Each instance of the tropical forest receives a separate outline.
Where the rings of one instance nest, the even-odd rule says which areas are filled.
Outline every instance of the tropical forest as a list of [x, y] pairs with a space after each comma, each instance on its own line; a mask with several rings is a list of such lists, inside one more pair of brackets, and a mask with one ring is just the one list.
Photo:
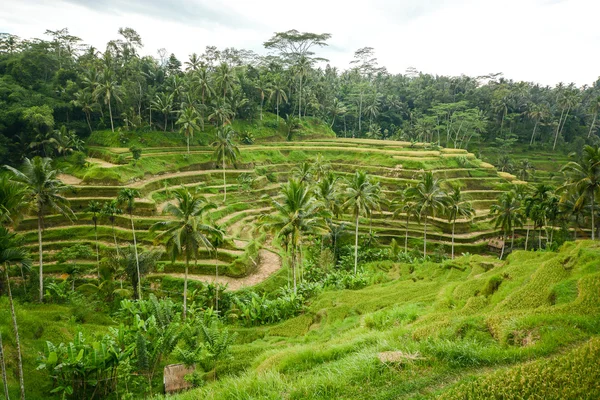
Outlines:
[[263, 38], [260, 52], [231, 47], [208, 46], [182, 59], [164, 49], [147, 49], [143, 38], [134, 28], [121, 27], [101, 49], [64, 29], [40, 31], [40, 39], [0, 33], [0, 399], [600, 399], [600, 79], [587, 85], [559, 82], [549, 85], [511, 79], [500, 72], [476, 76], [435, 75], [412, 68], [393, 74], [379, 61], [377, 47], [357, 47], [344, 67], [329, 64], [322, 52], [331, 44], [332, 34], [288, 29]]

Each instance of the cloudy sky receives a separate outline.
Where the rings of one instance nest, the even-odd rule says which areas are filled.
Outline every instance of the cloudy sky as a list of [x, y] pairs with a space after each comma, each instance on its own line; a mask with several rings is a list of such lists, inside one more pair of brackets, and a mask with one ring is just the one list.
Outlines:
[[42, 38], [45, 30], [68, 27], [71, 34], [81, 37], [86, 42], [103, 50], [107, 41], [116, 38], [118, 27], [131, 27], [141, 35], [144, 43], [143, 53], [156, 56], [156, 49], [165, 48], [183, 61], [193, 52], [202, 53], [206, 46], [247, 48], [264, 54], [262, 43], [275, 32], [293, 29], [333, 35], [329, 47], [318, 52], [340, 68], [346, 68], [356, 49], [366, 46], [374, 47], [380, 63], [394, 73], [404, 73], [409, 66], [433, 74], [478, 76], [493, 72], [503, 72], [505, 77], [551, 85], [561, 82], [574, 82], [579, 85], [590, 84], [600, 76], [600, 31], [597, 27], [597, 18], [600, 13], [600, 1], [596, 0], [328, 0], [144, 0], [4, 0], [0, 17], [0, 31], [28, 38], [35, 37]]

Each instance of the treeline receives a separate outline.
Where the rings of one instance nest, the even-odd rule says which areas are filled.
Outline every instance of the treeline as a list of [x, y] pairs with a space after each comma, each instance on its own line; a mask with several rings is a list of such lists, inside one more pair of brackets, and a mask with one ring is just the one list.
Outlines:
[[588, 87], [560, 83], [553, 87], [509, 80], [498, 74], [476, 77], [435, 76], [410, 70], [403, 74], [391, 74], [378, 64], [374, 49], [369, 47], [358, 49], [347, 69], [340, 70], [327, 64], [315, 51], [326, 45], [330, 34], [302, 33], [294, 30], [277, 33], [263, 44], [270, 54], [262, 57], [251, 51], [228, 48], [221, 50], [209, 45], [202, 54], [192, 53], [184, 63], [162, 48], [155, 57], [139, 55], [144, 43], [139, 34], [131, 28], [120, 28], [117, 38], [108, 42], [104, 52], [85, 44], [66, 29], [45, 32], [47, 39], [24, 39], [8, 34], [0, 34], [0, 162], [15, 164], [26, 156], [45, 155], [44, 143], [61, 141], [54, 135], [62, 126], [73, 140], [73, 130], [79, 138], [96, 129], [144, 129], [175, 130], [179, 119], [197, 118], [200, 130], [207, 124], [223, 125], [235, 119], [261, 120], [265, 110], [289, 119], [313, 116], [328, 122], [339, 136], [387, 138], [432, 142], [449, 147], [465, 148], [483, 142], [498, 142], [504, 146], [520, 142], [555, 149], [581, 150], [586, 143], [593, 144], [597, 141], [597, 115], [600, 109], [600, 80]]

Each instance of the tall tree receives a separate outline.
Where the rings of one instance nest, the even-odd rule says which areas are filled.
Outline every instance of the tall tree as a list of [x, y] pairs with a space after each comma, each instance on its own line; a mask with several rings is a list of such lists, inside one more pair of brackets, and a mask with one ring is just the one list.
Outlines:
[[35, 157], [32, 159], [25, 158], [21, 171], [9, 166], [4, 166], [13, 173], [13, 180], [23, 185], [27, 188], [27, 192], [26, 201], [31, 203], [37, 214], [38, 224], [39, 270], [39, 301], [42, 302], [44, 293], [43, 282], [43, 242], [42, 237], [43, 223], [43, 219], [46, 212], [52, 211], [65, 216], [70, 219], [76, 217], [69, 206], [69, 201], [61, 195], [70, 188], [57, 178], [59, 171], [52, 168], [52, 160], [48, 158]]
[[183, 319], [186, 319], [187, 309], [188, 272], [190, 259], [197, 259], [200, 248], [204, 247], [209, 251], [214, 250], [208, 235], [214, 235], [217, 230], [204, 222], [204, 217], [207, 210], [215, 208], [215, 204], [208, 202], [205, 198], [191, 193], [187, 188], [183, 187], [173, 192], [176, 203], [166, 205], [164, 212], [175, 218], [174, 220], [156, 222], [151, 228], [151, 231], [162, 230], [157, 236], [157, 240], [165, 239], [164, 243], [173, 261], [179, 256], [183, 256], [185, 260], [185, 270], [183, 300]]
[[190, 138], [193, 138], [193, 132], [200, 129], [197, 124], [199, 116], [194, 108], [189, 106], [179, 111], [179, 117], [176, 123], [184, 134], [186, 138], [187, 145], [187, 149], [188, 155], [190, 152]]
[[600, 149], [597, 145], [593, 146], [585, 145], [583, 154], [579, 162], [570, 162], [564, 166], [562, 170], [567, 174], [567, 182], [562, 188], [570, 191], [578, 196], [575, 207], [581, 207], [585, 202], [589, 201], [591, 205], [591, 228], [592, 240], [595, 240], [595, 233], [596, 229], [595, 218], [595, 212], [596, 198], [600, 192]]
[[224, 195], [223, 200], [225, 203], [227, 194], [226, 181], [226, 170], [225, 172], [226, 163], [235, 164], [240, 154], [238, 147], [234, 144], [233, 140], [234, 132], [230, 125], [221, 126], [217, 131], [216, 139], [211, 145], [216, 148], [214, 154], [217, 163], [221, 163], [223, 175], [223, 183]]
[[113, 74], [107, 67], [101, 75], [100, 79], [94, 92], [94, 96], [98, 99], [98, 98], [102, 98], [105, 104], [108, 105], [112, 132], [114, 132], [114, 126], [112, 108], [111, 103], [113, 99], [118, 103], [122, 102], [121, 97], [121, 88], [116, 80], [113, 76]]
[[419, 221], [424, 220], [424, 239], [423, 256], [425, 257], [427, 253], [427, 225], [429, 216], [435, 217], [437, 213], [443, 210], [446, 200], [446, 195], [441, 186], [441, 181], [433, 176], [433, 172], [429, 171], [424, 173], [421, 179], [416, 186], [409, 187], [406, 192], [407, 198], [415, 203], [415, 210], [418, 217]]
[[280, 240], [284, 241], [290, 254], [290, 263], [293, 273], [293, 284], [295, 294], [297, 290], [297, 256], [304, 237], [316, 234], [326, 233], [325, 222], [326, 212], [324, 212], [319, 203], [314, 197], [308, 185], [293, 178], [281, 186], [282, 203], [272, 198], [272, 204], [275, 209], [275, 213], [262, 216], [263, 228], [275, 233]]
[[472, 206], [471, 202], [465, 200], [461, 191], [460, 187], [454, 187], [451, 193], [447, 195], [445, 208], [448, 216], [448, 221], [452, 223], [452, 235], [451, 258], [454, 259], [454, 250], [455, 228], [457, 217], [470, 218], [476, 213]]
[[118, 204], [124, 204], [128, 213], [130, 217], [132, 231], [133, 237], [135, 258], [136, 262], [137, 274], [137, 288], [134, 288], [137, 293], [136, 299], [142, 299], [141, 282], [139, 254], [138, 253], [136, 235], [134, 221], [133, 217], [133, 213], [135, 205], [135, 199], [142, 197], [139, 191], [135, 189], [128, 188], [124, 188], [119, 191], [117, 199]]
[[4, 269], [3, 274], [6, 280], [10, 307], [16, 346], [17, 360], [21, 398], [23, 400], [25, 399], [25, 393], [23, 367], [22, 357], [19, 332], [13, 300], [10, 284], [10, 279], [8, 271], [10, 265], [15, 264], [20, 264], [22, 268], [30, 268], [31, 264], [27, 250], [19, 245], [15, 237], [15, 234], [11, 233], [4, 227], [0, 226], [0, 266]]
[[102, 211], [102, 208], [99, 202], [93, 200], [88, 203], [87, 211], [92, 214], [92, 221], [94, 225], [95, 241], [96, 246], [97, 270], [98, 278], [100, 278], [99, 250], [98, 237], [97, 228], [98, 218]]
[[373, 210], [379, 208], [380, 198], [380, 187], [378, 183], [374, 183], [365, 171], [356, 171], [352, 178], [346, 181], [343, 196], [344, 199], [343, 208], [351, 211], [355, 222], [355, 252], [354, 273], [357, 274], [358, 254], [358, 242], [359, 220], [360, 216], [369, 216]]
[[497, 203], [492, 205], [490, 210], [493, 217], [493, 221], [495, 228], [500, 228], [502, 232], [503, 236], [502, 251], [501, 249], [500, 259], [502, 259], [505, 251], [507, 237], [510, 232], [512, 232], [516, 222], [520, 220], [520, 212], [519, 203], [515, 196], [514, 192], [505, 192], [500, 197]]
[[111, 224], [116, 253], [118, 258], [120, 257], [120, 253], [118, 244], [116, 236], [115, 226], [116, 216], [122, 214], [122, 210], [118, 207], [118, 203], [116, 199], [114, 200], [105, 202], [102, 206], [100, 213], [101, 215], [109, 220]]

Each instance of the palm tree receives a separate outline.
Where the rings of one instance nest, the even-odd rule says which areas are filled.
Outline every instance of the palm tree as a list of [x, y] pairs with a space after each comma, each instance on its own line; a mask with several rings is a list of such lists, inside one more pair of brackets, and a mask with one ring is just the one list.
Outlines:
[[462, 195], [460, 187], [455, 187], [451, 193], [446, 197], [446, 208], [448, 215], [448, 221], [452, 223], [452, 243], [451, 258], [454, 259], [454, 250], [455, 228], [456, 221], [458, 217], [471, 218], [475, 213], [475, 212], [470, 201], [465, 201]]
[[395, 210], [393, 216], [395, 219], [399, 214], [404, 214], [406, 218], [405, 225], [405, 243], [404, 250], [406, 254], [408, 245], [408, 233], [410, 217], [415, 214], [416, 210], [416, 203], [410, 199], [407, 193], [407, 188], [398, 192], [398, 196], [392, 201], [392, 206]]
[[225, 237], [225, 231], [216, 223], [214, 222], [210, 225], [213, 230], [211, 237], [211, 243], [214, 249], [215, 253], [215, 311], [218, 315], [219, 309], [219, 285], [218, 281], [219, 277], [219, 271], [218, 248], [224, 243]]
[[208, 117], [208, 121], [216, 121], [218, 126], [222, 127], [225, 125], [230, 123], [234, 115], [234, 111], [233, 111], [228, 103], [223, 101], [213, 103], [213, 111]]
[[138, 190], [129, 188], [125, 188], [120, 190], [117, 198], [118, 204], [125, 204], [128, 213], [130, 217], [131, 224], [133, 237], [135, 257], [136, 262], [137, 274], [138, 278], [136, 292], [137, 290], [137, 298], [140, 299], [142, 298], [141, 285], [141, 278], [139, 266], [139, 256], [137, 246], [136, 235], [133, 217], [133, 212], [136, 198], [140, 198], [142, 196]]
[[596, 197], [600, 191], [600, 149], [597, 145], [593, 146], [586, 145], [580, 162], [570, 162], [561, 169], [567, 174], [567, 182], [562, 188], [577, 194], [578, 198], [574, 207], [581, 207], [585, 202], [589, 200], [591, 205], [591, 218], [592, 240], [595, 240], [595, 232], [596, 228], [595, 221], [595, 203]]
[[164, 116], [164, 132], [166, 132], [168, 124], [168, 115], [172, 112], [173, 104], [173, 100], [174, 94], [163, 93], [161, 94], [157, 94], [155, 99], [151, 103], [151, 108], [162, 113]]
[[39, 269], [39, 301], [43, 302], [43, 260], [42, 231], [44, 214], [48, 211], [53, 211], [65, 216], [70, 220], [75, 217], [69, 206], [69, 201], [61, 194], [70, 188], [57, 178], [59, 171], [52, 168], [52, 160], [49, 158], [42, 158], [37, 156], [32, 159], [25, 158], [21, 171], [9, 166], [4, 166], [13, 173], [12, 180], [21, 184], [27, 188], [27, 201], [30, 202], [37, 213], [38, 225]]
[[[567, 120], [570, 110], [574, 108], [578, 105], [579, 101], [579, 91], [575, 89], [570, 89], [562, 95], [558, 102], [562, 110], [561, 114], [554, 139], [553, 150], [555, 150], [556, 145], [558, 137], [561, 135]], [[563, 113], [565, 118], [563, 120]], [[560, 125], [562, 120], [562, 126]], [[565, 113], [566, 109], [566, 115]]]
[[520, 216], [519, 203], [515, 196], [514, 192], [505, 192], [500, 197], [497, 203], [492, 205], [490, 210], [492, 215], [495, 228], [501, 227], [500, 228], [503, 234], [503, 241], [500, 259], [502, 259], [504, 254], [506, 240], [508, 233], [513, 231], [516, 222], [520, 220]]
[[304, 162], [298, 166], [292, 169], [292, 176], [303, 182], [308, 184], [312, 182], [313, 178], [312, 173], [313, 169], [310, 163]]
[[282, 101], [286, 103], [288, 102], [288, 98], [286, 93], [285, 88], [282, 84], [276, 81], [270, 85], [269, 92], [269, 97], [270, 101], [275, 96], [276, 104], [276, 112], [277, 118], [278, 124], [280, 120], [279, 113], [279, 106]]
[[535, 121], [534, 127], [530, 141], [530, 145], [534, 144], [537, 128], [540, 122], [549, 116], [549, 110], [547, 104], [538, 104], [532, 103], [530, 107], [526, 113], [529, 118]]
[[592, 100], [589, 106], [589, 109], [593, 116], [592, 123], [590, 124], [590, 128], [587, 137], [590, 138], [591, 134], [593, 131], [597, 117], [598, 113], [600, 110], [600, 96], [598, 96]]
[[96, 244], [97, 266], [98, 278], [100, 277], [99, 258], [99, 251], [98, 238], [97, 229], [98, 217], [102, 210], [100, 203], [94, 200], [93, 200], [88, 203], [87, 211], [92, 213], [92, 219], [94, 226], [95, 240]]
[[534, 172], [535, 170], [535, 166], [528, 161], [530, 160], [525, 159], [521, 160], [518, 164], [516, 168], [516, 174], [519, 179], [523, 181], [527, 181], [530, 177], [530, 174]]
[[341, 116], [345, 114], [346, 114], [347, 110], [344, 104], [336, 97], [337, 98], [334, 98], [329, 111], [331, 113], [332, 117], [332, 121], [329, 128], [333, 128], [335, 121], [337, 116]]
[[223, 101], [225, 100], [228, 91], [232, 91], [234, 87], [237, 80], [234, 69], [230, 67], [227, 63], [223, 62], [217, 67], [216, 74], [216, 83], [223, 95]]
[[91, 126], [91, 119], [90, 115], [94, 110], [94, 108], [97, 104], [94, 99], [94, 97], [92, 93], [86, 90], [83, 90], [75, 93], [75, 98], [72, 102], [74, 106], [80, 107], [83, 112], [84, 112], [90, 133], [92, 133], [93, 130]]
[[93, 94], [96, 99], [103, 97], [104, 103], [108, 105], [111, 124], [111, 129], [114, 133], [114, 126], [112, 112], [111, 102], [113, 98], [117, 102], [121, 102], [121, 88], [113, 77], [110, 70], [106, 69], [101, 75]]
[[202, 63], [200, 59], [196, 53], [192, 53], [189, 57], [189, 60], [184, 62], [186, 66], [186, 71], [197, 71], [200, 67]]
[[10, 280], [8, 271], [10, 264], [20, 264], [22, 268], [31, 268], [31, 261], [27, 250], [19, 245], [15, 239], [15, 234], [11, 233], [4, 227], [0, 226], [0, 267], [3, 267], [6, 281], [13, 326], [15, 338], [19, 376], [21, 399], [25, 400], [25, 394], [22, 355], [21, 350], [18, 326], [11, 289], [10, 284]]
[[352, 179], [346, 182], [345, 190], [342, 196], [344, 197], [343, 209], [351, 209], [355, 222], [355, 252], [354, 273], [357, 274], [358, 250], [358, 241], [359, 219], [361, 215], [370, 215], [373, 210], [379, 207], [380, 199], [380, 187], [378, 183], [373, 183], [367, 173], [363, 171], [356, 171]]
[[193, 137], [194, 130], [199, 130], [197, 123], [199, 117], [196, 111], [193, 107], [189, 106], [179, 112], [179, 118], [175, 124], [180, 125], [180, 129], [184, 134], [186, 138], [187, 144], [187, 149], [188, 155], [190, 152], [190, 137], [194, 138]]
[[268, 89], [268, 85], [266, 81], [260, 77], [255, 87], [258, 92], [260, 96], [261, 101], [260, 104], [260, 120], [264, 119], [263, 118], [263, 108], [264, 102]]
[[298, 107], [298, 117], [300, 120], [302, 116], [301, 114], [302, 92], [302, 88], [303, 78], [307, 77], [310, 71], [312, 62], [311, 59], [305, 56], [301, 56], [295, 66], [295, 73], [299, 80], [299, 84]]
[[16, 225], [22, 217], [28, 214], [31, 204], [24, 200], [27, 195], [27, 187], [23, 185], [10, 180], [6, 174], [0, 176], [0, 224], [11, 225]]
[[238, 147], [233, 142], [233, 137], [235, 133], [229, 124], [218, 129], [216, 139], [211, 145], [216, 148], [214, 154], [217, 163], [221, 163], [222, 167], [224, 187], [224, 196], [223, 200], [225, 203], [227, 194], [226, 187], [226, 171], [225, 173], [226, 162], [228, 162], [235, 165], [235, 163], [240, 154]]
[[112, 229], [115, 246], [117, 257], [120, 257], [119, 251], [119, 247], [117, 241], [115, 229], [114, 225], [116, 220], [116, 216], [122, 214], [122, 210], [118, 207], [116, 199], [112, 201], [109, 201], [104, 203], [100, 212], [101, 215], [109, 219]]
[[182, 187], [173, 192], [177, 204], [168, 203], [163, 211], [176, 219], [172, 220], [156, 222], [149, 230], [154, 231], [158, 229], [163, 230], [157, 236], [157, 241], [166, 237], [165, 245], [173, 261], [179, 256], [183, 256], [185, 260], [185, 270], [183, 300], [183, 318], [186, 319], [187, 307], [188, 270], [190, 259], [197, 259], [199, 250], [202, 246], [211, 251], [213, 247], [207, 235], [214, 234], [217, 230], [210, 225], [203, 223], [203, 217], [206, 211], [216, 207], [215, 204], [209, 202], [203, 197], [193, 194], [186, 188]]
[[441, 188], [441, 181], [433, 176], [432, 172], [428, 170], [422, 177], [416, 186], [410, 187], [406, 190], [406, 195], [409, 200], [415, 203], [415, 211], [419, 221], [424, 220], [424, 243], [423, 256], [426, 257], [427, 241], [427, 224], [429, 216], [434, 217], [445, 205], [446, 195]]
[[328, 214], [324, 211], [319, 203], [314, 197], [309, 187], [304, 183], [292, 178], [286, 183], [281, 186], [282, 203], [272, 199], [272, 203], [275, 210], [275, 214], [262, 215], [263, 227], [271, 232], [275, 232], [277, 237], [281, 240], [285, 241], [286, 247], [290, 253], [290, 263], [293, 273], [293, 277], [294, 293], [297, 289], [296, 266], [296, 255], [299, 250], [302, 243], [302, 238], [309, 235], [322, 234], [326, 232], [324, 221]]

